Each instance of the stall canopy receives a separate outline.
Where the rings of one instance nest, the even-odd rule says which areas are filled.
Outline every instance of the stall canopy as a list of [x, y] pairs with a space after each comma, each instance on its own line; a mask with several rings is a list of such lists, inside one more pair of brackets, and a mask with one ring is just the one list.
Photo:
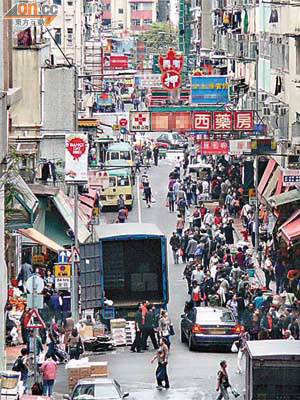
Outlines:
[[280, 176], [280, 172], [281, 172], [279, 167], [277, 167], [273, 173], [273, 174], [268, 184], [263, 192], [262, 196], [265, 198], [267, 198], [271, 196], [274, 192], [278, 183], [279, 178]]
[[283, 173], [280, 169], [280, 172], [278, 180], [276, 189], [275, 194], [276, 195], [280, 194], [282, 190], [283, 184]]
[[46, 247], [54, 252], [58, 253], [59, 251], [64, 249], [61, 245], [57, 244], [57, 243], [33, 228], [29, 228], [27, 229], [19, 229], [18, 232], [19, 233], [37, 243], [41, 245]]
[[30, 228], [33, 226], [38, 210], [38, 200], [21, 176], [10, 171], [7, 175], [5, 183], [6, 228], [12, 230], [23, 228]]
[[258, 192], [261, 196], [263, 192], [272, 173], [276, 165], [276, 164], [275, 160], [271, 159], [270, 159], [262, 177], [259, 183], [258, 188]]
[[279, 229], [282, 238], [289, 244], [290, 244], [295, 240], [300, 238], [300, 211], [298, 210], [293, 213], [293, 214]]
[[269, 197], [267, 201], [272, 207], [276, 207], [290, 203], [300, 200], [300, 190], [296, 189], [293, 189], [293, 190]]
[[[74, 233], [74, 202], [67, 196], [61, 191], [60, 191], [52, 197], [52, 199], [55, 205], [67, 224], [72, 230]], [[78, 216], [79, 214], [78, 223], [78, 239], [80, 243], [84, 243], [88, 239], [91, 234], [87, 228], [86, 225], [89, 221], [88, 217], [84, 214], [82, 210], [80, 210], [80, 206], [79, 204]]]

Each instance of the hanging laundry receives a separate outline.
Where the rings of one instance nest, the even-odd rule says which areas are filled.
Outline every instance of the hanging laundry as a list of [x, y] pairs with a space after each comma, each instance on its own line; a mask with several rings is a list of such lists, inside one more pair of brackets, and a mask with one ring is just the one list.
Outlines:
[[248, 13], [246, 9], [244, 9], [243, 14], [243, 33], [247, 34], [248, 33], [249, 21]]
[[269, 23], [278, 23], [278, 13], [277, 9], [273, 8], [270, 15]]
[[280, 92], [281, 94], [282, 88], [282, 80], [280, 76], [276, 76], [275, 89], [275, 93], [273, 94], [278, 95]]

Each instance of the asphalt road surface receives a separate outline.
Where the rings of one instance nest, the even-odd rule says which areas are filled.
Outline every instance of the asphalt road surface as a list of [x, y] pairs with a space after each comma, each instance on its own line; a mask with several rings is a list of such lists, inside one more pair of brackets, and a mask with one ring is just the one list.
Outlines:
[[[223, 359], [227, 359], [229, 375], [232, 386], [242, 392], [244, 383], [244, 375], [236, 375], [236, 354], [198, 351], [193, 353], [189, 351], [187, 345], [180, 342], [180, 316], [183, 311], [184, 304], [187, 298], [186, 281], [182, 279], [184, 264], [174, 265], [171, 252], [169, 250], [169, 281], [170, 291], [169, 314], [174, 326], [175, 334], [172, 338], [172, 342], [168, 370], [171, 388], [168, 390], [156, 391], [155, 373], [156, 365], [149, 362], [155, 353], [150, 342], [149, 350], [142, 354], [131, 353], [127, 347], [117, 347], [115, 351], [102, 354], [93, 355], [90, 359], [97, 361], [108, 361], [110, 375], [118, 380], [124, 389], [130, 393], [129, 399], [172, 399], [177, 400], [182, 399], [212, 400], [217, 397], [216, 386], [216, 376], [219, 366], [219, 362]], [[129, 214], [128, 223], [138, 222], [139, 213], [143, 222], [156, 224], [168, 237], [175, 227], [176, 213], [170, 214], [165, 206], [168, 174], [175, 162], [178, 153], [169, 153], [166, 160], [161, 160], [157, 167], [153, 166], [148, 170], [153, 194], [156, 201], [151, 208], [147, 208], [140, 195], [140, 212], [136, 193], [133, 210]], [[67, 373], [63, 366], [59, 366], [59, 371], [55, 388], [55, 392], [61, 394], [68, 394], [67, 383]], [[101, 223], [109, 223], [116, 218], [116, 211], [102, 214]], [[100, 224], [97, 229], [102, 229]]]

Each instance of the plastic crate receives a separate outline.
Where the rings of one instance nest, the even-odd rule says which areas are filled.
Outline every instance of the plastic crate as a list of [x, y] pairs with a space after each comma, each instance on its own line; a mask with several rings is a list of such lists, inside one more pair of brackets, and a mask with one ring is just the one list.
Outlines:
[[107, 320], [114, 319], [115, 319], [115, 308], [113, 307], [107, 307], [103, 309], [102, 310], [102, 315], [104, 319], [109, 319]]

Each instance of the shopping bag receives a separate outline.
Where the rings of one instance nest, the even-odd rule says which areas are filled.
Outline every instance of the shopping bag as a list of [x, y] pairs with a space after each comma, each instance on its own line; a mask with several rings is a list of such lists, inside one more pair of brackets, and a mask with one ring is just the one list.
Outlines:
[[182, 257], [183, 257], [184, 253], [182, 248], [180, 248], [179, 252], [179, 256]]
[[165, 206], [168, 208], [169, 206], [169, 200], [167, 198]]
[[240, 394], [236, 389], [232, 388], [231, 387], [231, 391], [234, 397], [236, 398], [240, 396]]
[[175, 334], [174, 328], [172, 324], [170, 324], [169, 332], [171, 336], [174, 336]]
[[231, 352], [236, 353], [238, 352], [238, 348], [236, 342], [233, 342], [232, 346], [231, 347]]
[[156, 203], [156, 201], [154, 197], [151, 197], [151, 203]]

